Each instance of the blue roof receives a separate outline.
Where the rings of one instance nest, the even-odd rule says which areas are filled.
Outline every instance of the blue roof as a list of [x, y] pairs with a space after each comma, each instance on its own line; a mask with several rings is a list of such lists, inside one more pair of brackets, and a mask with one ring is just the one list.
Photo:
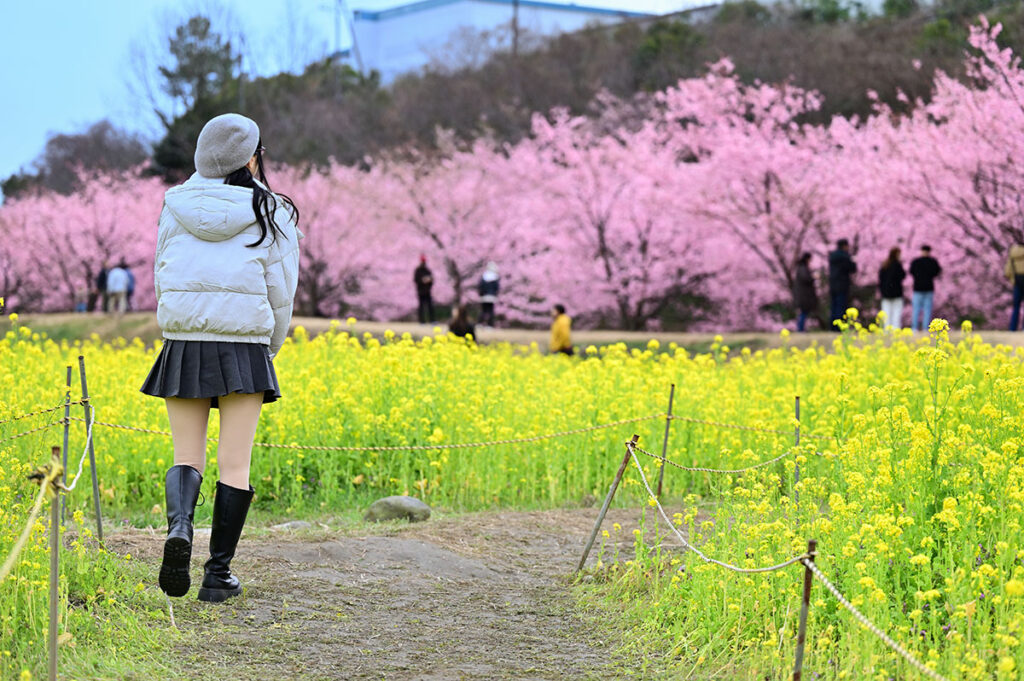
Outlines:
[[[653, 13], [628, 10], [621, 10], [583, 5], [578, 5], [574, 3], [564, 4], [542, 0], [518, 0], [519, 7], [530, 7], [556, 10], [579, 11], [591, 14], [632, 18], [653, 16]], [[358, 20], [373, 21], [378, 21], [414, 13], [462, 1], [464, 0], [420, 0], [388, 9], [375, 11], [359, 10], [354, 11], [354, 18]], [[493, 4], [510, 5], [514, 4], [515, 0], [471, 0], [473, 1]]]

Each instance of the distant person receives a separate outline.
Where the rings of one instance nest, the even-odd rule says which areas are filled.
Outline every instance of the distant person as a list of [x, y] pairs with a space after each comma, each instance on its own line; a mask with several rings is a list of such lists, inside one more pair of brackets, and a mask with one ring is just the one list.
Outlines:
[[1013, 287], [1013, 304], [1009, 327], [1009, 331], [1017, 331], [1020, 319], [1020, 313], [1021, 305], [1024, 300], [1024, 244], [1019, 242], [1010, 247], [1004, 271], [1006, 276]]
[[456, 336], [464, 338], [471, 337], [475, 338], [475, 327], [468, 318], [468, 313], [466, 305], [461, 305], [456, 308], [455, 314], [449, 324], [449, 331]]
[[931, 247], [927, 245], [922, 245], [920, 255], [911, 262], [910, 273], [913, 279], [912, 310], [911, 329], [916, 331], [928, 328], [932, 317], [934, 294], [934, 280], [941, 275], [942, 269], [937, 260], [931, 256]]
[[480, 325], [492, 327], [495, 325], [495, 307], [499, 291], [500, 278], [497, 264], [491, 260], [487, 266], [478, 283], [478, 291], [481, 303], [481, 313], [479, 321]]
[[99, 303], [101, 312], [106, 312], [108, 303], [107, 290], [108, 265], [107, 261], [103, 261], [101, 268], [96, 277], [95, 282], [95, 288], [90, 306], [90, 311], [94, 311], [97, 303]]
[[414, 281], [416, 288], [418, 303], [418, 319], [421, 324], [428, 324], [434, 322], [434, 310], [432, 298], [432, 287], [434, 282], [431, 270], [427, 267], [426, 255], [421, 255], [419, 266], [414, 270]]
[[903, 280], [908, 276], [900, 261], [901, 255], [901, 248], [891, 248], [888, 257], [883, 263], [879, 271], [879, 290], [885, 328], [901, 328], [902, 316], [904, 302]]
[[128, 275], [128, 284], [126, 292], [126, 301], [128, 310], [133, 310], [133, 296], [135, 291], [136, 281], [134, 274], [128, 264], [127, 265], [123, 259], [121, 265]]
[[127, 301], [127, 293], [129, 282], [129, 274], [125, 267], [124, 260], [119, 265], [110, 270], [107, 275], [106, 285], [107, 285], [108, 312], [112, 312], [119, 317], [126, 311]]
[[74, 291], [74, 311], [78, 313], [83, 313], [88, 310], [88, 306], [90, 293], [90, 289], [84, 287], [80, 287]]
[[850, 302], [850, 293], [852, 282], [852, 275], [857, 272], [857, 266], [850, 253], [849, 241], [844, 238], [837, 240], [837, 248], [829, 254], [829, 284], [831, 303], [831, 319], [833, 330], [838, 331], [835, 322], [843, 319]]
[[793, 290], [795, 304], [798, 311], [797, 326], [797, 332], [805, 332], [807, 318], [817, 311], [819, 303], [813, 274], [810, 267], [811, 253], [805, 251], [797, 262]]
[[567, 315], [565, 307], [560, 304], [555, 304], [551, 311], [551, 316], [553, 320], [551, 328], [551, 336], [550, 349], [552, 353], [559, 353], [571, 356], [573, 355], [573, 348], [571, 340], [571, 318]]

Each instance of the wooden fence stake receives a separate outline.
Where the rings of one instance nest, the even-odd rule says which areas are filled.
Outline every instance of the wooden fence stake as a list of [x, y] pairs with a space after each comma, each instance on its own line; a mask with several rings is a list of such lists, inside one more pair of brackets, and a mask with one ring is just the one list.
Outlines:
[[672, 420], [675, 383], [670, 386], [670, 393], [666, 418], [665, 431], [662, 454], [662, 460], [660, 463], [660, 467], [656, 497], [660, 500], [662, 496], [663, 483], [665, 464]]
[[595, 541], [614, 495], [632, 455], [632, 446], [636, 445], [638, 441], [638, 435], [634, 434], [632, 438], [631, 443], [627, 445], [625, 454], [607, 494], [592, 532], [587, 543], [577, 568], [577, 572], [582, 570]]
[[[55, 487], [55, 494], [51, 508], [50, 533], [49, 619], [48, 640], [49, 666], [49, 681], [57, 681], [57, 657], [58, 637], [59, 555], [61, 524], [60, 516], [61, 500], [60, 489]], [[53, 447], [52, 455], [54, 463], [59, 462], [59, 447]]]
[[[806, 627], [810, 601], [810, 596], [813, 579], [813, 574], [810, 568], [805, 566], [802, 601], [796, 649], [793, 681], [801, 681], [806, 635]], [[808, 561], [815, 562], [816, 540], [812, 539], [808, 541]]]
[[96, 519], [98, 540], [102, 543], [103, 537], [102, 519], [98, 481], [98, 474], [94, 449], [94, 437], [89, 437], [89, 432], [92, 425], [92, 419], [87, 382], [84, 355], [78, 357], [84, 411], [86, 435], [88, 439], [88, 452], [92, 477], [92, 482], [94, 502], [94, 510]]

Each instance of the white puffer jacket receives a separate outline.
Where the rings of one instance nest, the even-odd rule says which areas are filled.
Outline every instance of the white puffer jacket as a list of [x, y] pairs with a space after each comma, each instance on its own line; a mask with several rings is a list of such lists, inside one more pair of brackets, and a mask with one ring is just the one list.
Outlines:
[[158, 305], [157, 318], [165, 339], [254, 343], [269, 345], [272, 356], [276, 354], [287, 336], [298, 279], [299, 261], [298, 241], [303, 237], [280, 199], [274, 220], [281, 230], [275, 240], [270, 235], [257, 247], [246, 246], [258, 240], [260, 232], [252, 207], [252, 189], [224, 184], [223, 178], [211, 179], [194, 174], [188, 181], [168, 190], [160, 219], [155, 266], [155, 286]]

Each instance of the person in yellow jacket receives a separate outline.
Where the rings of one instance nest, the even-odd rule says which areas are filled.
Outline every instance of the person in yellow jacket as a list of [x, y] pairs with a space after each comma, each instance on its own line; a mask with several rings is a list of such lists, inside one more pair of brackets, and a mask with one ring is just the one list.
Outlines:
[[568, 355], [573, 355], [573, 347], [571, 341], [571, 326], [572, 320], [566, 313], [565, 307], [561, 304], [557, 304], [552, 307], [551, 313], [552, 319], [550, 349], [552, 353], [560, 353]]
[[1010, 331], [1017, 331], [1019, 322], [1021, 305], [1024, 300], [1024, 244], [1016, 243], [1010, 248], [1004, 270], [1004, 274], [1013, 287], [1013, 303], [1009, 328]]

